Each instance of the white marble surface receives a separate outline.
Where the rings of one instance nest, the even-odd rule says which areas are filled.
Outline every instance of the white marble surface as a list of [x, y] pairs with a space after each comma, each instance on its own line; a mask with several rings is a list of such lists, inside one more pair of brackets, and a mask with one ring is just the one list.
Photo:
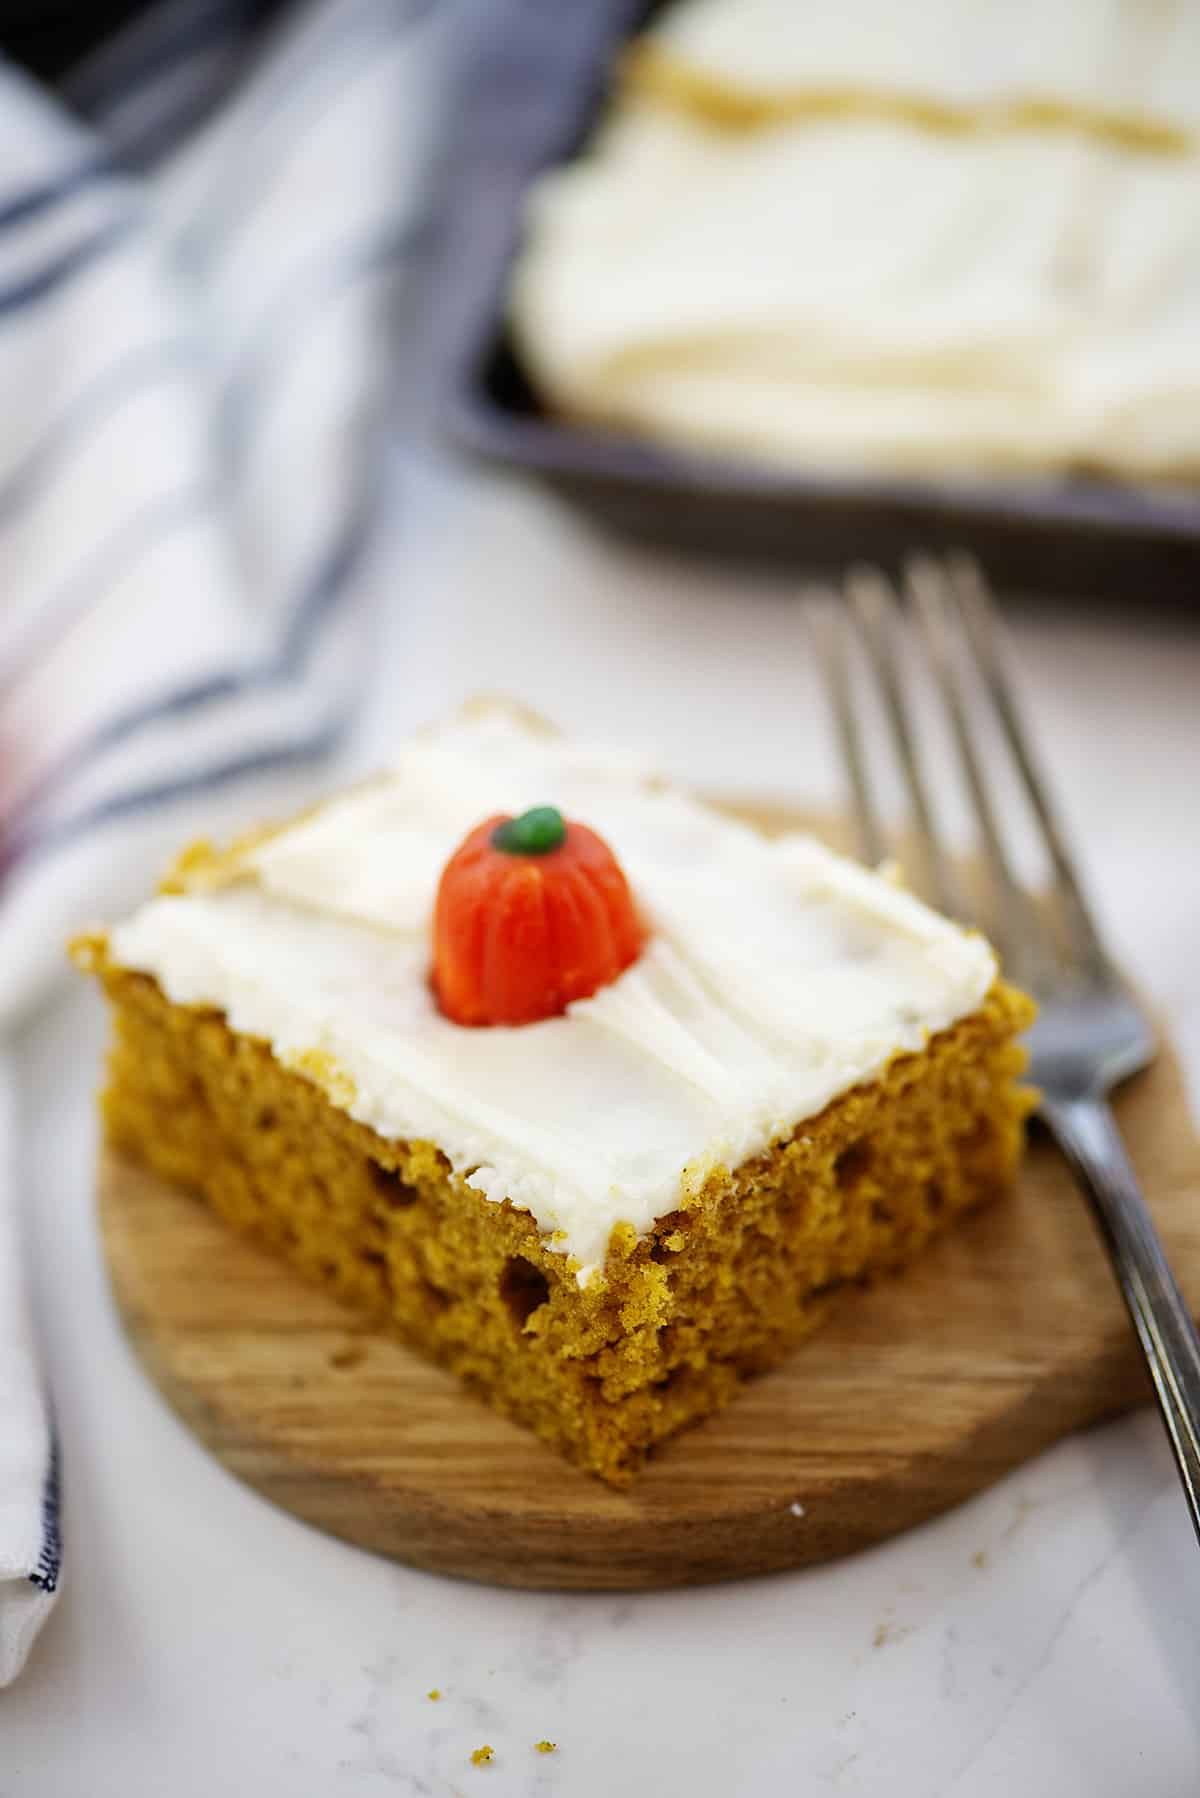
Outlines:
[[[615, 1792], [733, 1798], [829, 1792], [918, 1797], [1180, 1798], [1200, 1788], [1200, 1566], [1156, 1419], [1147, 1413], [1067, 1443], [953, 1515], [858, 1559], [809, 1573], [662, 1597], [564, 1597], [485, 1590], [394, 1567], [314, 1534], [235, 1484], [184, 1431], [133, 1365], [108, 1299], [91, 1213], [92, 1089], [103, 1032], [91, 995], [69, 992], [28, 1031], [22, 1047], [29, 1124], [26, 1192], [36, 1294], [65, 1444], [68, 1579], [62, 1600], [18, 1685], [0, 1698], [0, 1798], [211, 1798], [211, 1794], [611, 1798]], [[530, 492], [424, 471], [402, 496], [402, 547], [391, 560], [383, 677], [367, 708], [359, 759], [372, 761], [394, 735], [479, 687], [512, 690], [579, 729], [656, 746], [670, 767], [707, 785], [818, 802], [833, 794], [834, 770], [799, 619], [785, 586], [615, 549]], [[1195, 792], [1200, 771], [1200, 620], [1023, 605], [1012, 617], [1026, 693], [1111, 931], [1130, 966], [1167, 1011], [1200, 1093], [1200, 974]], [[496, 1760], [477, 1769], [469, 1753], [487, 1741]]]

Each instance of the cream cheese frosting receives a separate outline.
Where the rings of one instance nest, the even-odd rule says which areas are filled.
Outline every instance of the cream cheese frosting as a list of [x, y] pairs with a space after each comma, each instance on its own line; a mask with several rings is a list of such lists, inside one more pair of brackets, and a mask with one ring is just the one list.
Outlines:
[[894, 0], [840, 0], [838, 5], [800, 8], [791, 0], [687, 0], [664, 9], [647, 36], [650, 42], [715, 83], [762, 95], [841, 92], [909, 94], [969, 107], [1003, 104], [1017, 98], [1050, 98], [1084, 114], [1129, 112], [1183, 127], [1200, 124], [1200, 93], [1195, 84], [1200, 18], [1190, 0], [1087, 0], [907, 0], [902, 29], [898, 29]]
[[[265, 1039], [287, 1066], [336, 1068], [329, 1097], [385, 1138], [431, 1140], [486, 1199], [526, 1208], [554, 1248], [575, 1257], [582, 1282], [603, 1260], [612, 1227], [623, 1222], [644, 1233], [715, 1166], [736, 1167], [908, 1050], [977, 1008], [997, 973], [991, 948], [883, 879], [796, 833], [772, 840], [666, 786], [635, 758], [532, 733], [509, 714], [495, 711], [405, 747], [386, 773], [248, 851], [228, 884], [155, 897], [110, 934], [113, 957], [153, 976], [172, 1002], [218, 1007], [233, 1029]], [[622, 863], [650, 932], [642, 957], [612, 984], [557, 1018], [519, 1028], [462, 1029], [439, 1014], [428, 985], [432, 904], [441, 867], [466, 832], [490, 813], [519, 811], [548, 802], [602, 832]]]
[[[511, 314], [521, 356], [549, 402], [565, 413], [675, 444], [795, 467], [1034, 474], [1080, 466], [1148, 479], [1197, 478], [1200, 463], [1200, 7], [1105, 0], [1101, 3], [914, 0], [898, 32], [888, 0], [854, 0], [815, 10], [784, 0], [694, 0], [667, 10], [649, 43], [685, 75], [771, 103], [792, 94], [799, 112], [750, 129], [724, 129], [651, 91], [623, 96], [584, 155], [534, 184], [512, 287]], [[1079, 115], [1080, 129], [935, 130], [888, 116], [888, 99], [998, 116]], [[1085, 121], [1122, 118], [1178, 138], [1180, 153], [1140, 154]], [[830, 101], [859, 97], [842, 118]]]

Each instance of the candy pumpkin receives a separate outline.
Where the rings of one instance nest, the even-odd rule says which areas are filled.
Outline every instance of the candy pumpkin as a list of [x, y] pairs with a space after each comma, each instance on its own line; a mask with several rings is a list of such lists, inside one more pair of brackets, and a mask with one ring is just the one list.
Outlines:
[[434, 917], [433, 988], [443, 1014], [462, 1026], [521, 1025], [561, 1014], [572, 1001], [586, 997], [613, 980], [639, 956], [643, 934], [625, 876], [607, 843], [585, 825], [565, 820], [554, 807], [541, 806], [516, 817], [493, 816], [472, 830], [447, 863], [439, 884]]

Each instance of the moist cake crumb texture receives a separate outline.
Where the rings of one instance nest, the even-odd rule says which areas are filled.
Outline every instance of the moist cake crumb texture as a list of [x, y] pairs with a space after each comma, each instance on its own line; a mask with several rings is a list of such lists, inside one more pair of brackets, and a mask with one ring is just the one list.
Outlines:
[[[772, 1367], [819, 1324], [839, 1288], [909, 1261], [957, 1216], [1003, 1191], [1019, 1158], [1030, 1097], [1017, 1083], [1026, 1057], [1016, 1038], [1032, 1019], [1031, 1002], [994, 975], [961, 1015], [879, 1056], [881, 1065], [729, 1166], [715, 1158], [648, 1221], [620, 1217], [620, 1194], [596, 1273], [580, 1282], [580, 1257], [564, 1249], [562, 1219], [479, 1189], [470, 1168], [438, 1136], [386, 1134], [353, 1114], [358, 1084], [325, 1042], [287, 1049], [216, 1003], [170, 996], [170, 979], [128, 963], [103, 931], [78, 940], [74, 958], [100, 979], [111, 1002], [115, 1024], [102, 1112], [110, 1144], [201, 1199], [231, 1225], [463, 1380], [469, 1387], [586, 1469], [619, 1487], [629, 1483], [654, 1445], [727, 1403], [743, 1378]], [[192, 853], [167, 880], [188, 903], [187, 871], [199, 869], [206, 889], [228, 877], [217, 857]], [[593, 1129], [597, 1167], [579, 1169], [580, 1191], [605, 1160], [604, 1112]], [[625, 863], [638, 892], [637, 855]], [[365, 928], [332, 920], [334, 933]], [[522, 1031], [504, 1032], [519, 1052]]]

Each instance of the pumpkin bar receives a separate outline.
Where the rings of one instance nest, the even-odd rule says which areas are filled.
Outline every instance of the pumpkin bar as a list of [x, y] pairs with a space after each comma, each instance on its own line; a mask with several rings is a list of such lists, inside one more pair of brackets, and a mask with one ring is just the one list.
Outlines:
[[505, 709], [487, 709], [403, 748], [386, 774], [223, 853], [202, 844], [183, 854], [158, 893], [123, 923], [77, 940], [74, 959], [103, 982], [116, 1019], [103, 1112], [111, 1145], [196, 1194], [224, 1219], [463, 1379], [478, 1394], [606, 1481], [627, 1484], [654, 1445], [724, 1405], [746, 1377], [772, 1367], [821, 1321], [835, 1289], [908, 1261], [956, 1216], [1001, 1192], [1017, 1164], [1029, 1099], [1018, 1083], [1031, 1003], [1000, 979], [992, 949], [891, 883], [798, 834], [769, 839], [666, 785], [634, 758], [545, 735]]

